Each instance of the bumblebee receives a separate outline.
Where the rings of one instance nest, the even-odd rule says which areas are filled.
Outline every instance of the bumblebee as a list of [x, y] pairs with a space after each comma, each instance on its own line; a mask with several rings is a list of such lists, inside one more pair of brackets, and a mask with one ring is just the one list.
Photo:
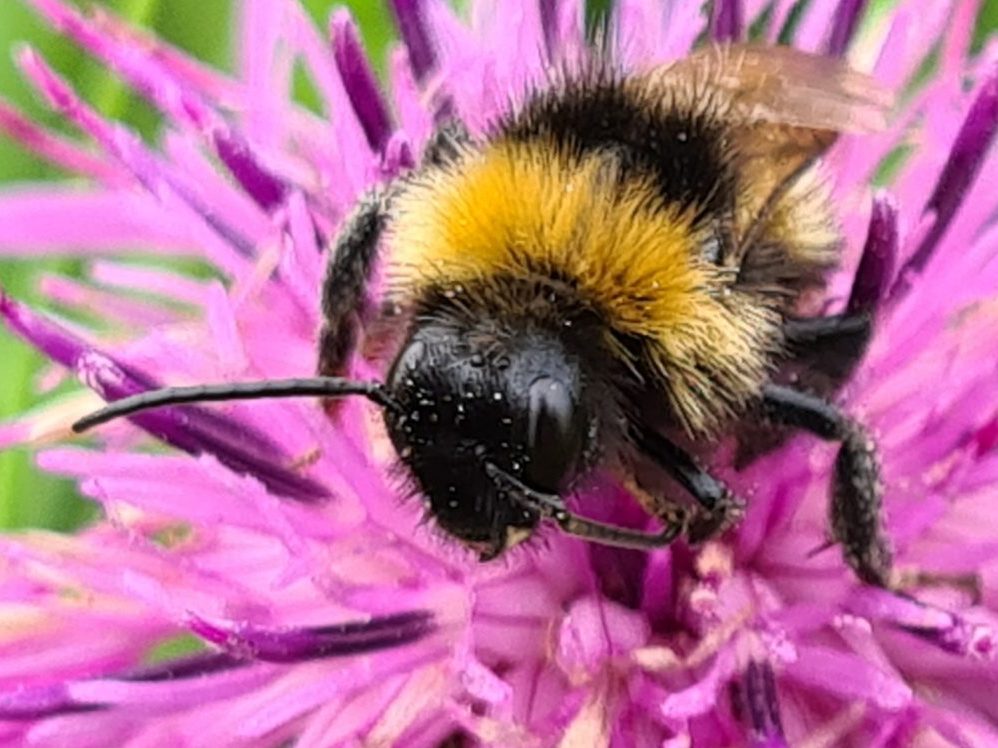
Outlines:
[[[478, 137], [454, 121], [438, 130], [415, 170], [364, 199], [344, 223], [333, 248], [321, 302], [324, 320], [318, 347], [318, 378], [166, 389], [119, 401], [76, 424], [78, 430], [149, 407], [206, 400], [313, 395], [329, 399], [361, 394], [378, 404], [399, 460], [439, 527], [489, 560], [532, 535], [543, 522], [593, 542], [643, 549], [662, 547], [680, 536], [700, 542], [736, 522], [744, 503], [700, 463], [700, 456], [726, 436], [748, 433], [744, 427], [797, 428], [839, 444], [830, 501], [831, 537], [842, 545], [846, 561], [868, 584], [889, 585], [891, 557], [880, 517], [882, 491], [875, 448], [865, 428], [827, 401], [863, 352], [871, 327], [870, 310], [821, 317], [807, 316], [807, 303], [839, 258], [841, 239], [818, 167], [820, 159], [840, 134], [878, 128], [890, 101], [873, 82], [838, 62], [787, 49], [731, 45], [709, 47], [665, 67], [625, 76], [602, 64], [552, 83]], [[596, 470], [609, 471], [626, 483], [662, 529], [649, 532], [597, 522], [573, 512], [564, 499]], [[370, 348], [361, 339], [384, 338], [386, 381], [354, 382], [343, 377], [353, 356]], [[644, 487], [638, 477], [651, 463], [694, 499], [686, 504]], [[794, 366], [826, 384], [815, 394], [781, 383]], [[382, 299], [372, 301], [371, 280], [378, 268], [386, 281]]]

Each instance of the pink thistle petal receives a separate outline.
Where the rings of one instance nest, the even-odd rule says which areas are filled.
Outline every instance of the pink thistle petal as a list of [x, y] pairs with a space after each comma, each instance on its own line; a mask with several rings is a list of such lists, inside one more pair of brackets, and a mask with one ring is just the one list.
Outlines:
[[169, 270], [121, 263], [105, 260], [97, 260], [91, 265], [90, 274], [94, 281], [101, 284], [148, 295], [154, 295], [164, 300], [199, 307], [203, 306], [208, 293], [209, 284]]
[[248, 139], [269, 150], [278, 148], [284, 138], [286, 121], [283, 115], [290, 86], [293, 64], [293, 50], [282, 41], [289, 35], [291, 5], [257, 0], [249, 0], [240, 16], [242, 22], [238, 48], [240, 52], [239, 67], [246, 84], [245, 111], [244, 124]]
[[960, 208], [985, 161], [985, 157], [998, 129], [998, 67], [995, 67], [980, 88], [949, 153], [945, 166], [925, 207], [926, 212], [935, 217], [931, 228], [905, 263], [892, 290], [892, 295], [900, 295], [906, 291], [913, 277], [919, 275], [928, 263]]
[[319, 658], [355, 655], [387, 647], [399, 646], [419, 640], [434, 629], [432, 615], [424, 610], [379, 618], [364, 622], [353, 622], [308, 629], [301, 628], [284, 630], [263, 629], [246, 624], [237, 626], [218, 625], [192, 615], [189, 625], [195, 633], [239, 658], [284, 664]]
[[741, 681], [733, 683], [732, 706], [739, 718], [750, 726], [751, 744], [755, 748], [787, 748], [788, 744], [784, 736], [774, 674], [771, 665], [751, 660], [745, 670]]
[[137, 54], [134, 47], [121, 43], [107, 33], [102, 33], [100, 22], [91, 22], [54, 0], [32, 0], [36, 7], [86, 49], [112, 67], [140, 93], [176, 122], [193, 127], [213, 144], [219, 156], [247, 192], [267, 211], [282, 203], [286, 184], [263, 167], [245, 141], [222, 124], [219, 116], [178, 81], [169, 69], [148, 54]]
[[[196, 196], [189, 185], [184, 184], [164, 167], [161, 161], [144, 147], [137, 136], [122, 126], [107, 123], [81, 101], [67, 84], [58, 76], [31, 49], [25, 49], [17, 60], [28, 78], [57, 110], [94, 138], [105, 149], [129, 169], [140, 184], [161, 199], [174, 195], [217, 233], [232, 250], [245, 257], [255, 254], [251, 242]], [[233, 268], [231, 261], [224, 264]]]
[[[237, 471], [246, 471], [257, 476], [273, 490], [306, 501], [315, 501], [329, 496], [327, 491], [310, 479], [298, 475], [274, 462], [275, 446], [272, 441], [248, 429], [206, 410], [186, 406], [149, 412], [131, 418], [136, 424], [176, 447], [193, 454], [209, 452]], [[121, 365], [67, 332], [5, 296], [0, 296], [0, 313], [13, 331], [61, 364], [76, 371], [92, 388], [108, 401], [129, 396], [155, 387], [155, 382], [145, 375]]]
[[853, 314], [864, 311], [875, 310], [885, 297], [893, 277], [898, 249], [897, 204], [890, 195], [883, 194], [876, 196], [871, 212], [869, 228], [860, 263], [857, 269], [852, 289], [846, 307], [847, 312]]
[[[172, 516], [193, 522], [218, 523], [264, 531], [271, 527], [272, 518], [250, 508], [255, 503], [262, 500], [263, 487], [247, 478], [234, 476], [216, 463], [204, 462], [192, 464], [189, 460], [161, 456], [133, 455], [110, 456], [74, 449], [45, 451], [39, 455], [39, 465], [53, 472], [90, 479], [82, 487], [85, 493], [106, 504], [127, 503], [164, 516]], [[299, 507], [281, 505], [285, 519], [305, 536], [328, 539], [334, 535], [334, 528], [315, 524], [311, 514], [303, 513]], [[170, 490], [164, 491], [146, 477], [154, 470], [173, 470], [177, 480]], [[350, 525], [350, 513], [346, 513], [341, 520], [346, 527]], [[194, 494], [199, 487], [203, 494]]]
[[850, 699], [858, 699], [889, 712], [896, 712], [908, 707], [914, 698], [911, 689], [897, 674], [887, 672], [874, 666], [857, 656], [836, 651], [828, 647], [806, 646], [799, 648], [799, 659], [787, 667], [787, 675], [799, 684], [811, 686]]
[[904, 630], [934, 643], [945, 651], [978, 659], [998, 661], [998, 632], [992, 627], [983, 623], [972, 623], [946, 611], [906, 598], [895, 596], [885, 591], [870, 589], [853, 596], [850, 602], [850, 609], [857, 614], [888, 620]]
[[264, 211], [271, 211], [284, 202], [288, 191], [288, 185], [264, 168], [256, 158], [254, 151], [236, 134], [219, 130], [214, 134], [214, 145], [219, 157], [244, 189]]
[[154, 59], [132, 46], [119, 44], [111, 37], [100, 33], [97, 27], [58, 0], [29, 0], [36, 10], [45, 17], [56, 27], [96, 57], [103, 60], [148, 99], [154, 103], [170, 117], [179, 122], [190, 122], [202, 127], [207, 126], [212, 116], [200, 101], [162, 71]]
[[834, 19], [838, 10], [837, 6], [831, 2], [824, 2], [805, 5], [793, 38], [793, 46], [807, 51], [818, 52], [821, 48], [827, 37], [828, 30], [834, 27]]
[[981, 0], [966, 0], [955, 4], [949, 22], [949, 27], [943, 45], [940, 62], [945, 77], [957, 77], [961, 75], [964, 64], [968, 58], [976, 24], [982, 4]]
[[591, 598], [584, 598], [574, 603], [562, 621], [559, 632], [557, 657], [559, 664], [573, 681], [596, 674], [609, 658], [642, 646], [647, 642], [649, 631], [643, 617], [616, 604]]
[[179, 712], [202, 705], [207, 701], [238, 697], [261, 687], [275, 678], [275, 670], [268, 667], [247, 668], [248, 662], [224, 653], [207, 653], [134, 671], [117, 678], [103, 678], [70, 682], [66, 688], [77, 702], [99, 705], [106, 709], [137, 709], [148, 715]]
[[682, 730], [682, 722], [690, 718], [707, 714], [715, 709], [723, 687], [736, 671], [733, 653], [725, 649], [714, 660], [703, 675], [698, 678], [694, 684], [686, 688], [669, 693], [660, 703], [659, 711], [668, 724], [675, 724], [678, 730]]
[[[301, 8], [291, 4], [290, 9], [298, 46], [324, 100], [327, 111], [335, 114], [332, 131], [323, 133], [323, 139], [331, 139], [334, 148], [325, 152], [331, 166], [330, 171], [337, 179], [327, 187], [334, 192], [334, 201], [347, 209], [370, 183], [379, 160], [370, 145], [335, 62], [332, 51]], [[323, 149], [329, 149], [328, 144], [323, 143]]]
[[52, 163], [61, 167], [69, 172], [84, 175], [109, 184], [120, 183], [122, 174], [114, 167], [84, 149], [77, 144], [51, 132], [33, 122], [11, 105], [0, 99], [0, 132], [4, 132], [13, 140]]
[[380, 152], [385, 148], [392, 131], [392, 125], [374, 74], [368, 63], [360, 42], [357, 29], [347, 9], [337, 9], [330, 19], [330, 33], [334, 59], [350, 101], [372, 149]]
[[825, 50], [828, 55], [835, 56], [841, 56], [845, 54], [856, 31], [860, 20], [867, 7], [867, 0], [839, 0]]
[[428, 0], [391, 0], [391, 7], [394, 13], [400, 34], [408, 52], [408, 60], [416, 80], [423, 83], [436, 64], [436, 56], [427, 23], [425, 5]]
[[417, 81], [413, 76], [411, 64], [404, 50], [397, 49], [392, 52], [389, 62], [389, 73], [395, 106], [401, 129], [408, 134], [412, 143], [419, 151], [431, 135], [433, 127], [433, 116], [426, 103]]
[[[0, 210], [5, 218], [0, 224], [0, 249], [7, 255], [23, 255], [101, 253], [111, 252], [134, 253], [133, 247], [140, 244], [168, 255], [191, 255], [195, 250], [190, 232], [149, 196], [132, 190], [119, 189], [102, 191], [52, 186], [3, 193], [0, 197]], [[47, 220], [53, 215], [60, 215], [60, 221]]]
[[178, 315], [154, 300], [129, 298], [118, 294], [89, 286], [74, 279], [51, 274], [43, 274], [39, 281], [39, 289], [43, 295], [55, 303], [84, 313], [95, 308], [106, 309], [109, 317], [128, 321], [129, 325], [139, 329], [144, 329], [178, 322]]
[[540, 22], [543, 35], [545, 52], [549, 61], [556, 58], [556, 51], [560, 45], [559, 20], [561, 13], [562, 0], [539, 0], [539, 6]]
[[72, 697], [66, 684], [54, 684], [49, 686], [24, 688], [8, 692], [0, 692], [0, 720], [32, 721], [58, 714], [89, 711], [98, 708], [96, 705], [78, 701]]

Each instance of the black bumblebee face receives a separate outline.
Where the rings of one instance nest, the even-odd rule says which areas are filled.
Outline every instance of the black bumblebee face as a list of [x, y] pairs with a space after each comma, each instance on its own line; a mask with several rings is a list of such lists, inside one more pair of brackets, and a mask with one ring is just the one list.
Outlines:
[[532, 488], [556, 493], [573, 480], [596, 441], [596, 426], [585, 402], [581, 369], [557, 340], [538, 332], [499, 337], [472, 333], [461, 335], [447, 324], [432, 324], [416, 328], [395, 362], [388, 380], [388, 389], [400, 408], [385, 410], [386, 424], [395, 448], [427, 500], [434, 519], [444, 530], [480, 552], [486, 560], [530, 536], [540, 518], [490, 477], [487, 467], [490, 463], [515, 476]]

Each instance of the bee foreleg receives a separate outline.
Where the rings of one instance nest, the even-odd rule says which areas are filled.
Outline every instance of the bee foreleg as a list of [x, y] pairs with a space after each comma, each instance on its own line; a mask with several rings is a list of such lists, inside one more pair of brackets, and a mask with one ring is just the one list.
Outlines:
[[422, 159], [423, 165], [444, 166], [460, 158], [463, 151], [472, 144], [472, 139], [463, 123], [456, 120], [450, 120], [437, 128], [425, 146]]
[[338, 235], [324, 282], [321, 306], [324, 322], [320, 335], [318, 372], [325, 376], [341, 375], [356, 345], [361, 315], [367, 299], [367, 288], [377, 257], [377, 249], [387, 218], [387, 199], [383, 193], [373, 193], [364, 199], [346, 220]]
[[[688, 539], [692, 542], [699, 542], [725, 531], [740, 519], [744, 510], [744, 502], [732, 493], [723, 483], [700, 467], [690, 455], [653, 429], [645, 427], [636, 427], [634, 431], [635, 442], [645, 456], [651, 459], [663, 469], [691, 495], [704, 511], [692, 517], [687, 532]], [[659, 502], [658, 507], [667, 506], [664, 502]]]
[[687, 531], [690, 518], [688, 512], [679, 507], [671, 506], [668, 511], [662, 511], [657, 515], [664, 525], [663, 529], [655, 534], [629, 528], [605, 523], [578, 515], [569, 510], [559, 495], [538, 491], [526, 485], [516, 477], [492, 464], [487, 464], [486, 469], [490, 476], [500, 484], [512, 489], [514, 499], [526, 509], [554, 522], [567, 534], [600, 544], [640, 550], [649, 550], [665, 546]]
[[824, 400], [788, 387], [768, 385], [764, 388], [762, 405], [765, 415], [774, 422], [806, 430], [825, 440], [841, 442], [836, 462], [829, 516], [833, 538], [842, 545], [845, 560], [864, 582], [883, 587], [891, 586], [892, 555], [883, 526], [882, 509], [882, 484], [875, 444], [864, 427]]
[[687, 533], [690, 519], [687, 512], [678, 507], [674, 507], [667, 513], [661, 513], [657, 516], [665, 525], [659, 533], [649, 533], [629, 528], [604, 523], [577, 515], [567, 510], [558, 510], [551, 515], [563, 532], [595, 543], [639, 550], [650, 550], [668, 545], [681, 535]]

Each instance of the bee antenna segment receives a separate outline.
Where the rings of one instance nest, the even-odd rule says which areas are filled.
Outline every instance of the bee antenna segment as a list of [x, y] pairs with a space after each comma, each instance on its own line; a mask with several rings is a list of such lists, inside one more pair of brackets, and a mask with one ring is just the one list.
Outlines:
[[264, 399], [317, 396], [322, 397], [339, 397], [358, 395], [365, 397], [381, 407], [398, 411], [402, 408], [395, 399], [390, 396], [383, 383], [372, 381], [357, 381], [334, 377], [320, 377], [211, 384], [182, 387], [170, 387], [148, 391], [113, 401], [105, 407], [78, 420], [71, 426], [74, 433], [81, 433], [106, 422], [147, 410], [167, 406], [201, 402]]

